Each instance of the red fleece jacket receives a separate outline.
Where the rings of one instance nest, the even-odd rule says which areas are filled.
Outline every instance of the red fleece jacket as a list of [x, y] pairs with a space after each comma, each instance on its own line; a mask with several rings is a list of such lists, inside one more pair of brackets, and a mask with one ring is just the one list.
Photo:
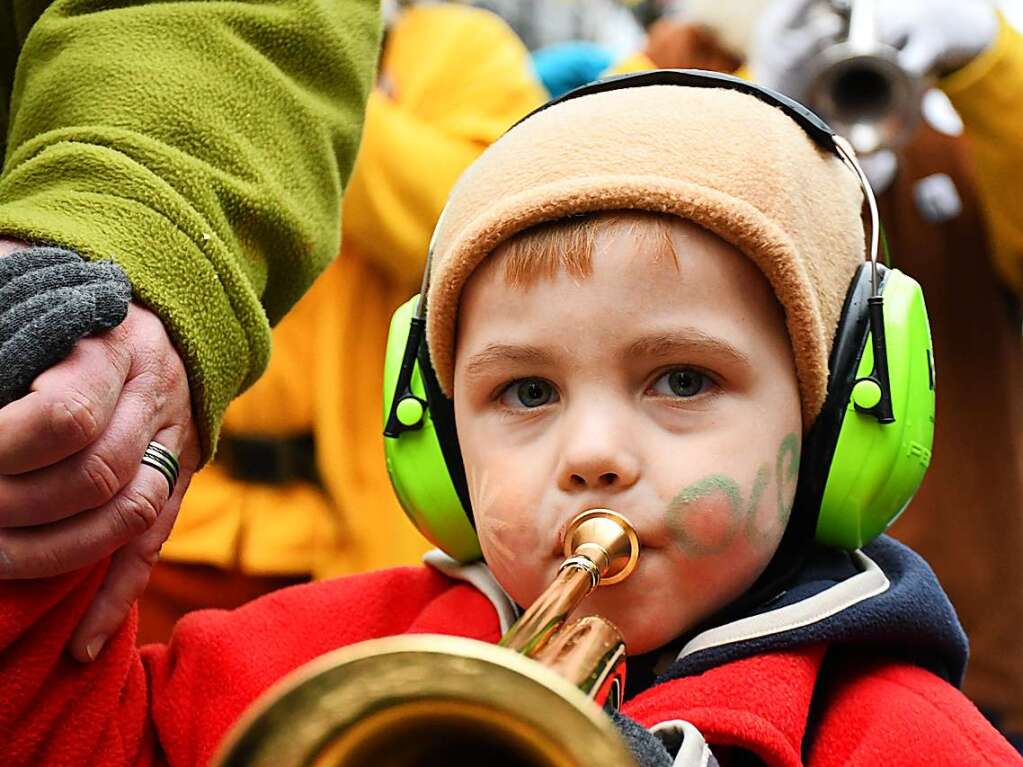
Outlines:
[[[5, 765], [171, 765], [181, 767], [206, 764], [228, 728], [262, 691], [296, 667], [332, 649], [366, 639], [404, 633], [448, 633], [495, 642], [500, 632], [496, 611], [479, 590], [427, 568], [401, 568], [291, 588], [272, 594], [233, 612], [200, 611], [181, 620], [169, 645], [134, 648], [134, 616], [107, 643], [94, 664], [78, 665], [63, 648], [103, 578], [105, 564], [67, 576], [39, 581], [0, 583], [0, 760]], [[826, 706], [815, 727], [807, 765], [1003, 765], [1023, 762], [958, 690], [921, 668], [877, 657], [859, 662], [846, 661], [829, 679]], [[819, 645], [793, 651], [760, 655], [651, 688], [625, 705], [625, 712], [645, 726], [680, 718], [697, 725], [710, 744], [741, 746], [757, 754], [769, 765], [801, 765], [810, 704], [826, 650]]]

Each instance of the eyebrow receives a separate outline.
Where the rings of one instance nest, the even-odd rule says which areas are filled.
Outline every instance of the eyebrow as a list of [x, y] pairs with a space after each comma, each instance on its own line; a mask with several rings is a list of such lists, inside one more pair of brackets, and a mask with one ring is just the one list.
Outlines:
[[682, 349], [697, 350], [734, 365], [750, 367], [752, 364], [748, 355], [723, 339], [695, 329], [689, 329], [680, 331], [654, 335], [642, 338], [632, 343], [626, 352], [629, 357], [668, 357]]
[[466, 365], [466, 376], [475, 377], [485, 372], [487, 368], [497, 365], [505, 365], [513, 363], [538, 366], [552, 364], [553, 358], [550, 353], [538, 347], [500, 344], [490, 344], [480, 352], [472, 356]]

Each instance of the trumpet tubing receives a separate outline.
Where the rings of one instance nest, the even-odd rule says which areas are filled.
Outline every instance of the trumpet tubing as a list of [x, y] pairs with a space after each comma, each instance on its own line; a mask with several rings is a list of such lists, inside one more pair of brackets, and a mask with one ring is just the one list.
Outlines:
[[469, 765], [545, 767], [621, 767], [634, 763], [610, 719], [599, 706], [618, 707], [624, 687], [625, 646], [618, 629], [601, 617], [589, 616], [567, 624], [567, 618], [594, 588], [626, 578], [637, 565], [639, 540], [627, 520], [608, 510], [590, 510], [578, 516], [569, 527], [565, 543], [566, 557], [555, 580], [503, 637], [500, 646], [455, 636], [405, 635], [361, 642], [317, 659], [275, 685], [236, 724], [213, 763], [217, 767], [405, 767], [435, 765]]

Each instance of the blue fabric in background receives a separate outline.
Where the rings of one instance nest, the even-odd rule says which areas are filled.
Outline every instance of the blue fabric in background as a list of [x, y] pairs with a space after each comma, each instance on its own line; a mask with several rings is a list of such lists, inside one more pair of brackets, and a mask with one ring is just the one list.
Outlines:
[[596, 44], [579, 41], [571, 41], [555, 44], [538, 49], [531, 54], [533, 65], [538, 77], [553, 99], [573, 89], [598, 79], [614, 62], [614, 56], [610, 51]]

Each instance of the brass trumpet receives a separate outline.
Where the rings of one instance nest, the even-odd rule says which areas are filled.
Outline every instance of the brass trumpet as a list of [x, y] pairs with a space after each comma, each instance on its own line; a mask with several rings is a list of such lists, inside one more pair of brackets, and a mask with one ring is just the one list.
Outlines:
[[877, 0], [846, 0], [842, 3], [832, 0], [831, 5], [848, 18], [847, 37], [823, 50], [809, 62], [803, 90], [808, 104], [826, 120], [838, 134], [846, 137], [858, 153], [867, 154], [883, 149], [897, 149], [908, 141], [919, 121], [925, 84], [902, 68], [898, 62], [896, 49], [879, 40], [875, 15]]
[[592, 615], [566, 624], [568, 617], [596, 587], [620, 582], [636, 568], [639, 551], [638, 536], [626, 519], [611, 511], [597, 508], [576, 516], [564, 537], [566, 558], [553, 582], [496, 645], [465, 638], [436, 635], [405, 635], [363, 642], [325, 655], [291, 674], [264, 694], [231, 730], [212, 764], [218, 767], [404, 767], [432, 765], [464, 765], [560, 767], [618, 767], [635, 764], [617, 731], [600, 707], [617, 708], [624, 692], [625, 646], [619, 631], [608, 621]]

